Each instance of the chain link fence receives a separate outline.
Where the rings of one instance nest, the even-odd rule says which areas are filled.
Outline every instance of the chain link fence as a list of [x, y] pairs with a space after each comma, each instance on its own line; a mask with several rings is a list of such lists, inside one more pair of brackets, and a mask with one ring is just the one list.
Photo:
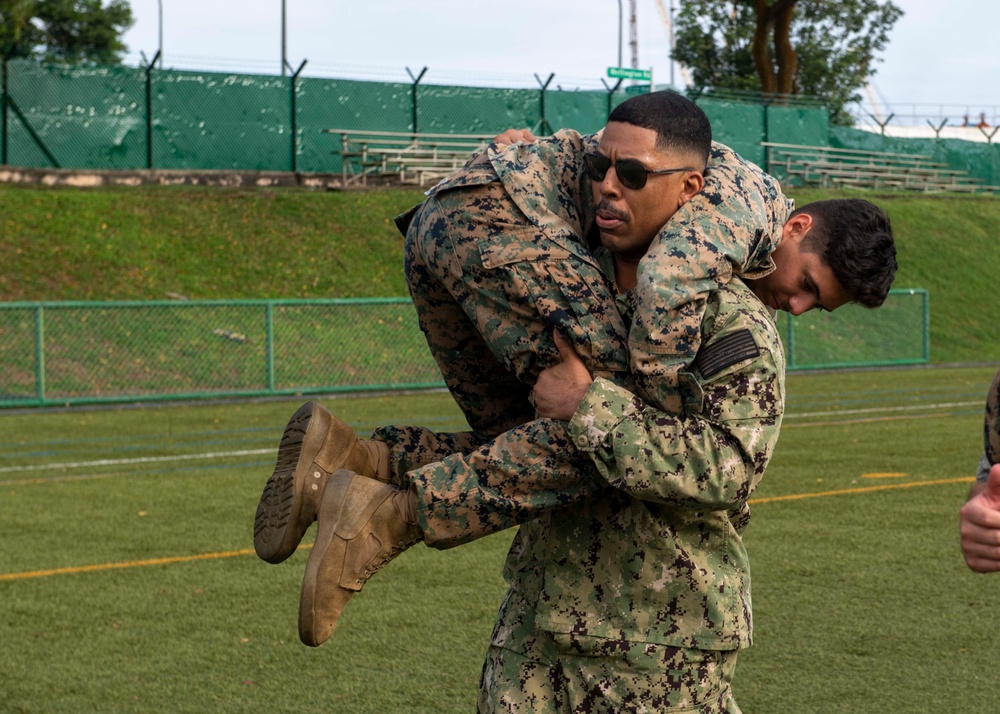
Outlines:
[[444, 384], [419, 329], [411, 302], [405, 298], [381, 299], [268, 301], [194, 301], [22, 303], [0, 304], [0, 406], [14, 406], [269, 395], [437, 387]]
[[789, 371], [841, 367], [923, 364], [930, 362], [930, 344], [929, 337], [930, 319], [929, 296], [925, 290], [891, 290], [884, 304], [877, 309], [870, 309], [854, 304], [848, 304], [832, 312], [810, 311], [798, 317], [779, 312], [778, 321], [786, 356], [786, 366]]
[[[366, 391], [443, 387], [442, 377], [429, 353], [410, 301], [405, 298], [347, 300], [237, 301], [64, 302], [0, 304], [0, 407]], [[790, 370], [929, 362], [929, 300], [925, 291], [892, 290], [885, 306], [875, 311], [849, 305], [831, 314], [810, 313], [800, 317], [778, 316]]]

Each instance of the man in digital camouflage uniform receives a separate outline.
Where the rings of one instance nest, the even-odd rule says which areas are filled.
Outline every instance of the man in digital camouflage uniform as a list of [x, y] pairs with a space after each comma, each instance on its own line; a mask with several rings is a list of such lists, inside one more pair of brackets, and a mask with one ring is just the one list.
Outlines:
[[[368, 454], [373, 442], [361, 442], [353, 454], [330, 454], [329, 417], [308, 406], [288, 425], [275, 475], [314, 471], [318, 490], [337, 460], [373, 476], [375, 471], [420, 495], [407, 506], [405, 492], [381, 492], [374, 499], [382, 510], [407, 513], [398, 523], [420, 521], [379, 542], [374, 551], [350, 558], [365, 565], [348, 574], [342, 564], [343, 527], [365, 480], [335, 474], [323, 495], [319, 534], [303, 587], [303, 641], [316, 645], [328, 636], [345, 601], [381, 562], [416, 538], [442, 548], [545, 514], [521, 529], [505, 570], [512, 587], [500, 616], [484, 678], [483, 708], [495, 708], [519, 694], [503, 690], [504, 682], [527, 696], [542, 696], [533, 686], [548, 680], [552, 697], [595, 696], [579, 681], [555, 686], [547, 675], [530, 682], [517, 658], [538, 656], [565, 675], [569, 657], [598, 663], [626, 702], [640, 691], [660, 702], [716, 702], [705, 711], [735, 711], [727, 693], [735, 649], [749, 643], [748, 575], [739, 535], [749, 515], [745, 504], [772, 450], [782, 407], [780, 348], [764, 307], [739, 281], [721, 290], [697, 290], [693, 306], [680, 302], [679, 320], [696, 313], [693, 329], [664, 328], [659, 322], [673, 300], [650, 298], [644, 314], [642, 296], [669, 277], [645, 270], [657, 248], [665, 265], [685, 251], [655, 244], [634, 275], [635, 289], [615, 297], [609, 253], [591, 253], [571, 231], [540, 230], [536, 222], [508, 220], [501, 233], [463, 247], [455, 245], [456, 223], [499, 210], [503, 149], [471, 165], [470, 172], [436, 188], [408, 233], [407, 250], [413, 284], [413, 266], [428, 264], [440, 281], [444, 260], [463, 266], [452, 273], [453, 290], [471, 292], [465, 285], [523, 287], [526, 278], [577, 257], [597, 278], [562, 281], [563, 294], [515, 315], [513, 328], [490, 331], [497, 298], [468, 298], [466, 315], [484, 318], [482, 331], [507, 365], [506, 356], [548, 341], [537, 314], [567, 333], [582, 358], [586, 399], [559, 419], [526, 423], [478, 450], [399, 476], [404, 472], [474, 443], [417, 429], [382, 429], [374, 437], [383, 447]], [[733, 259], [702, 239], [699, 228], [750, 234], [734, 251], [764, 264], [784, 220], [785, 201], [767, 207], [757, 222], [745, 206], [762, 207], [760, 195], [740, 204], [737, 190], [770, 179], [736, 158], [734, 182], [707, 192], [707, 204], [676, 231], [696, 255], [707, 248], [714, 253], [702, 280], [728, 283]], [[838, 281], [819, 276], [818, 286], [781, 292], [781, 281], [760, 285], [759, 295], [787, 309], [804, 296], [831, 309], [848, 300]], [[650, 368], [645, 373], [674, 379], [639, 378], [643, 366], [629, 365], [622, 349], [630, 316], [633, 346], [638, 323], [647, 363], [675, 364], [692, 344], [701, 361], [683, 371]], [[293, 512], [281, 537], [297, 544], [319, 503], [296, 477]], [[597, 223], [614, 231], [617, 208], [600, 201], [619, 192], [606, 168], [600, 193], [595, 187]], [[486, 434], [495, 418], [525, 410], [478, 417], [476, 396], [463, 402], [471, 424]], [[441, 364], [441, 323], [454, 331], [462, 319], [422, 325]], [[613, 672], [626, 662], [647, 672], [646, 681], [615, 678]], [[593, 335], [573, 329], [591, 304], [598, 317]], [[558, 203], [547, 194], [530, 193], [536, 214]], [[575, 137], [555, 137], [556, 150], [580, 151]], [[577, 190], [576, 169], [561, 174], [565, 194]], [[451, 292], [423, 304], [432, 311], [457, 300]], [[684, 673], [682, 682], [662, 677], [667, 661]], [[608, 153], [611, 160], [631, 156], [626, 143]], [[452, 344], [456, 353], [474, 337], [467, 331]], [[553, 275], [543, 274], [536, 284], [552, 292]], [[322, 588], [332, 580], [342, 586], [332, 599]], [[607, 356], [593, 356], [605, 344], [620, 345]], [[713, 167], [710, 176], [725, 184], [726, 173]], [[448, 380], [461, 404], [467, 394]], [[561, 201], [557, 208], [585, 223]], [[642, 394], [642, 383], [651, 384], [656, 395]], [[525, 149], [505, 150], [519, 161]], [[788, 245], [802, 238], [798, 224]], [[275, 562], [291, 552], [285, 542]], [[486, 383], [502, 372], [481, 373]], [[492, 183], [481, 183], [495, 165]], [[572, 631], [572, 642], [556, 640]], [[697, 682], [713, 682], [699, 693]], [[722, 216], [707, 220], [722, 205]], [[309, 425], [319, 415], [324, 426]]]
[[977, 469], [976, 482], [971, 489], [967, 500], [960, 510], [960, 527], [961, 549], [969, 568], [977, 572], [1000, 572], [1000, 371], [998, 371], [989, 389], [986, 402], [984, 425], [984, 452]]

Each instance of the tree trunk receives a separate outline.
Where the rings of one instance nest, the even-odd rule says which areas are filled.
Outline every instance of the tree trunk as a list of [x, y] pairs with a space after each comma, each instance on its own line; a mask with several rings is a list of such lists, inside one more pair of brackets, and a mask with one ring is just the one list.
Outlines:
[[790, 40], [790, 30], [797, 0], [779, 0], [772, 8], [776, 15], [774, 19], [774, 45], [777, 64], [777, 92], [784, 94], [793, 94], [795, 89], [795, 80], [797, 72], [797, 56]]
[[766, 94], [777, 92], [777, 78], [769, 51], [771, 31], [773, 25], [772, 8], [768, 6], [767, 0], [755, 0], [756, 25], [752, 43], [752, 55], [762, 90]]
[[[777, 0], [769, 6], [768, 0], [754, 0], [756, 24], [752, 45], [752, 55], [763, 93], [768, 94], [780, 93], [791, 94], [794, 89], [794, 82], [797, 69], [797, 57], [790, 40], [790, 30], [796, 4], [799, 0]], [[772, 34], [775, 54], [773, 59], [770, 51]]]

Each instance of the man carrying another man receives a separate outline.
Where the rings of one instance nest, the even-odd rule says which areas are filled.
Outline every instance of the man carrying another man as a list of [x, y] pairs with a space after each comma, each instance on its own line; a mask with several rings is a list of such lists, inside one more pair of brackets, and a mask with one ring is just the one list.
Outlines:
[[[611, 707], [696, 705], [705, 711], [737, 711], [728, 688], [737, 649], [750, 644], [749, 575], [740, 535], [750, 517], [746, 502], [773, 451], [783, 406], [783, 357], [767, 307], [803, 311], [817, 305], [831, 310], [853, 299], [873, 305], [883, 300], [896, 266], [888, 222], [871, 204], [848, 202], [787, 215], [784, 199], [766, 175], [717, 146], [708, 177], [719, 182], [699, 195], [708, 146], [675, 137], [678, 125], [708, 126], [681, 98], [642, 95], [617, 108], [594, 151], [592, 138], [556, 135], [548, 146], [568, 160], [546, 163], [545, 148], [515, 147], [492, 152], [432, 191], [407, 234], [408, 278], [429, 344], [475, 433], [443, 436], [412, 428], [386, 428], [364, 443], [310, 405], [290, 422], [256, 519], [255, 546], [272, 563], [287, 557], [318, 511], [320, 528], [304, 579], [300, 631], [307, 644], [318, 644], [328, 637], [344, 604], [375, 568], [416, 539], [444, 548], [522, 522], [504, 572], [511, 586], [499, 616], [482, 681], [481, 708], [517, 710], [519, 701], [572, 709], [598, 697]], [[546, 184], [506, 169], [530, 164], [536, 155], [549, 173]], [[520, 377], [498, 395], [490, 390], [502, 367]], [[379, 475], [404, 491], [333, 469], [343, 465], [370, 476]], [[600, 247], [583, 242], [590, 211], [600, 233]], [[549, 347], [549, 325], [566, 334], [568, 343]], [[535, 376], [534, 400], [543, 419], [534, 421], [528, 397]], [[578, 186], [584, 172], [594, 194], [592, 203]], [[288, 514], [276, 517], [281, 499], [292, 501]], [[682, 205], [686, 210], [657, 232]]]

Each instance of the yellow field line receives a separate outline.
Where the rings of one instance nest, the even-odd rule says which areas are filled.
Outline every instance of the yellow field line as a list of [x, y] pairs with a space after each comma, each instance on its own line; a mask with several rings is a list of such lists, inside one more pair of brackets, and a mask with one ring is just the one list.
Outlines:
[[822, 497], [855, 494], [878, 491], [936, 485], [960, 483], [970, 483], [974, 481], [974, 477], [961, 477], [957, 478], [914, 482], [898, 484], [888, 484], [831, 491], [806, 493], [762, 498], [749, 500], [750, 505], [784, 501], [800, 500], [804, 499]]
[[[252, 548], [240, 550], [153, 559], [100, 564], [7, 574], [0, 574], [0, 581], [9, 580], [16, 580], [57, 575], [72, 574], [128, 568], [225, 558], [249, 555], [256, 553]], [[310, 548], [311, 544], [299, 546], [299, 548]]]
[[[49, 576], [104, 571], [118, 569], [170, 564], [250, 555], [256, 553], [252, 548], [240, 550], [143, 560], [100, 564], [16, 573], [0, 574], [0, 581], [10, 581]], [[748, 502], [753, 505], [776, 502], [854, 494], [895, 489], [973, 482], [974, 477], [961, 477], [955, 478], [897, 484], [889, 484], [858, 488], [751, 499]], [[303, 544], [298, 548], [310, 548], [313, 544]]]

